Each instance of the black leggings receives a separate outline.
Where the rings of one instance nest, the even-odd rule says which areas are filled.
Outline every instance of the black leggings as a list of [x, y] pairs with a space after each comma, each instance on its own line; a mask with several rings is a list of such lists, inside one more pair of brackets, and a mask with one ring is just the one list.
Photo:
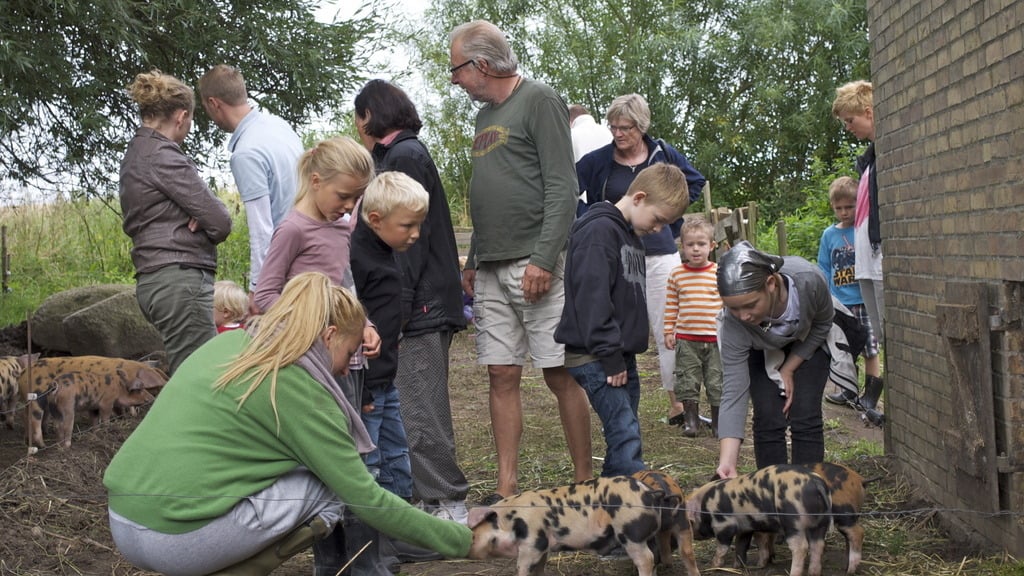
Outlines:
[[[751, 351], [748, 363], [750, 374], [750, 395], [753, 406], [753, 436], [756, 465], [758, 469], [774, 464], [810, 464], [824, 461], [824, 447], [822, 405], [823, 392], [828, 378], [830, 359], [824, 349], [818, 348], [812, 357], [804, 361], [795, 372], [793, 398], [788, 417], [781, 412], [786, 399], [782, 394], [777, 382], [769, 378], [765, 370], [764, 355], [759, 351]], [[788, 458], [786, 436], [787, 427], [790, 433], [792, 448], [792, 459]]]

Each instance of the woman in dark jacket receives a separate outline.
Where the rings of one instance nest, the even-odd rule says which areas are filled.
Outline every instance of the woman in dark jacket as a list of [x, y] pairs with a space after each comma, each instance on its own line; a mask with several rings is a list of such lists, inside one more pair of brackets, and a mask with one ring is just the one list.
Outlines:
[[171, 374], [187, 356], [217, 333], [213, 319], [213, 286], [217, 263], [216, 245], [224, 241], [230, 233], [232, 224], [228, 211], [200, 176], [195, 165], [179, 148], [191, 128], [195, 103], [193, 90], [176, 78], [154, 70], [138, 75], [128, 88], [131, 97], [138, 105], [142, 121], [128, 147], [121, 165], [119, 187], [124, 231], [133, 241], [131, 255], [136, 271], [138, 303], [144, 315], [157, 329], [163, 339]]
[[371, 80], [355, 98], [355, 122], [364, 143], [371, 152], [378, 171], [402, 171], [422, 185], [430, 196], [429, 212], [421, 227], [419, 240], [407, 251], [398, 255], [404, 283], [403, 312], [406, 321], [399, 353], [399, 363], [396, 383], [401, 399], [401, 412], [408, 437], [414, 484], [413, 493], [439, 515], [462, 521], [466, 518], [465, 501], [468, 483], [456, 460], [448, 385], [449, 347], [454, 333], [465, 328], [457, 248], [445, 191], [431, 155], [417, 137], [422, 124], [414, 104], [400, 88], [383, 80]]
[[[644, 98], [636, 93], [617, 97], [609, 107], [606, 118], [613, 135], [613, 142], [586, 155], [577, 162], [577, 174], [580, 193], [585, 195], [585, 203], [581, 202], [577, 213], [581, 216], [588, 206], [605, 200], [614, 203], [622, 197], [638, 173], [645, 167], [658, 163], [668, 163], [678, 166], [686, 176], [691, 204], [699, 199], [706, 180], [689, 162], [686, 157], [661, 139], [656, 140], [646, 133], [650, 126], [650, 110]], [[668, 416], [673, 422], [684, 413], [684, 408], [674, 395], [675, 352], [667, 349], [660, 331], [663, 322], [668, 278], [675, 267], [682, 264], [676, 242], [682, 223], [680, 219], [656, 234], [642, 236], [646, 258], [646, 290], [648, 319], [658, 348], [661, 385], [667, 393], [670, 404]]]

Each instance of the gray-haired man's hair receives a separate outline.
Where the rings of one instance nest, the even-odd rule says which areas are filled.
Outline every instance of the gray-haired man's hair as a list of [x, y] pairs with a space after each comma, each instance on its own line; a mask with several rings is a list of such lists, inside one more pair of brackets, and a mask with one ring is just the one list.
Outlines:
[[489, 64], [491, 70], [498, 75], [512, 75], [518, 70], [518, 61], [504, 33], [492, 23], [484, 20], [476, 20], [459, 25], [450, 32], [450, 44], [460, 43], [464, 57], [476, 61], [483, 60]]

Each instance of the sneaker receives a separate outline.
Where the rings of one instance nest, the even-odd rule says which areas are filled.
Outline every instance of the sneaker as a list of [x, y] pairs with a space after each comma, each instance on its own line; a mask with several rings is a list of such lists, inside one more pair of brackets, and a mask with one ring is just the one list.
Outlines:
[[885, 423], [885, 415], [877, 410], [873, 409], [868, 409], [861, 416], [862, 421], [867, 425], [873, 425], [877, 427], [883, 427]]
[[464, 500], [447, 500], [441, 499], [432, 514], [437, 517], [458, 522], [464, 525], [468, 525], [468, 512]]

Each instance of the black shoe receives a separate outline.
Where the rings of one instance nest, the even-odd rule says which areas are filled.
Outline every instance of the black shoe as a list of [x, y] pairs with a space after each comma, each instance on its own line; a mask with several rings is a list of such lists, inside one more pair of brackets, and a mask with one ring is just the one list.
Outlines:
[[854, 407], [858, 404], [858, 397], [856, 393], [844, 389], [839, 392], [832, 394], [825, 395], [825, 400], [833, 404], [840, 405], [846, 405]]

